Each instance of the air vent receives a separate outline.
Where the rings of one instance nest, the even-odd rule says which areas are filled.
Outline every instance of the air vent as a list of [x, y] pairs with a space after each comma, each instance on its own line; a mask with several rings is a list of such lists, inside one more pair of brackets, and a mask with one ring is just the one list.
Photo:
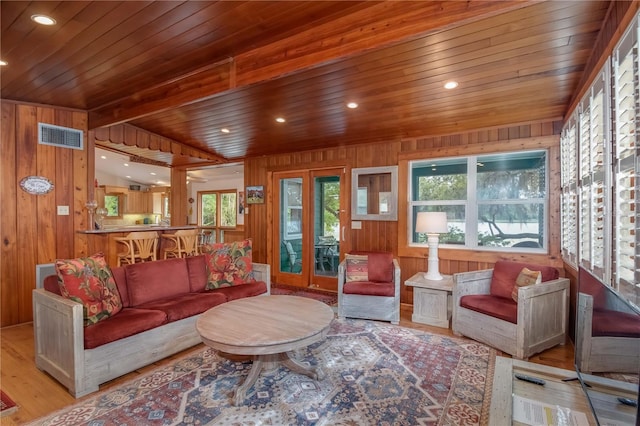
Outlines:
[[83, 150], [83, 131], [77, 129], [69, 128], [42, 123], [38, 123], [38, 140], [40, 144], [50, 145], [58, 147], [69, 148]]

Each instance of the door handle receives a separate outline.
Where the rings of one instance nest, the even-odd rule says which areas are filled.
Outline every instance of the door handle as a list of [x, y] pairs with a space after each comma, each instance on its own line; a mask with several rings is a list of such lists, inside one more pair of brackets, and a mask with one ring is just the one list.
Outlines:
[[343, 225], [342, 227], [341, 238], [342, 242], [345, 242], [345, 230], [346, 226]]

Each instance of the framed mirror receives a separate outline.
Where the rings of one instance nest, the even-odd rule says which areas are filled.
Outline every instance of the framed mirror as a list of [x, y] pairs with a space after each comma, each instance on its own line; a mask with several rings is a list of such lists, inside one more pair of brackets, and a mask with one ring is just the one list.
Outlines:
[[397, 220], [397, 189], [398, 185], [397, 166], [387, 166], [383, 167], [356, 168], [352, 170], [351, 220], [364, 220], [393, 221]]

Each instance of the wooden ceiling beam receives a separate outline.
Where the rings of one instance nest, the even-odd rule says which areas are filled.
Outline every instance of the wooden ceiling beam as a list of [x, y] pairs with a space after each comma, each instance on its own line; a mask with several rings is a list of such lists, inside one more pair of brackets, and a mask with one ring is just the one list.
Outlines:
[[89, 128], [94, 129], [126, 122], [137, 118], [211, 98], [238, 87], [243, 87], [267, 81], [372, 50], [419, 37], [431, 32], [469, 23], [528, 6], [538, 2], [470, 0], [466, 2], [392, 2], [372, 3], [371, 7], [295, 35], [281, 41], [243, 53], [222, 63], [217, 63], [149, 88], [141, 90], [124, 98], [89, 111]]

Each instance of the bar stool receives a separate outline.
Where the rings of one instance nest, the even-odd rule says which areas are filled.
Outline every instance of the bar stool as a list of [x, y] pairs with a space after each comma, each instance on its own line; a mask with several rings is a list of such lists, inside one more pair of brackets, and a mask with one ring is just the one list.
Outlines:
[[172, 242], [173, 246], [164, 249], [164, 259], [171, 257], [175, 257], [177, 258], [197, 255], [199, 251], [198, 246], [199, 233], [198, 229], [189, 229], [187, 230], [179, 230], [172, 234], [163, 234], [162, 237]]
[[126, 251], [117, 254], [117, 266], [121, 266], [123, 264], [133, 264], [137, 261], [143, 262], [147, 260], [157, 261], [157, 252], [158, 234], [154, 231], [147, 231], [143, 232], [130, 232], [127, 236], [114, 238], [117, 242], [126, 245]]

